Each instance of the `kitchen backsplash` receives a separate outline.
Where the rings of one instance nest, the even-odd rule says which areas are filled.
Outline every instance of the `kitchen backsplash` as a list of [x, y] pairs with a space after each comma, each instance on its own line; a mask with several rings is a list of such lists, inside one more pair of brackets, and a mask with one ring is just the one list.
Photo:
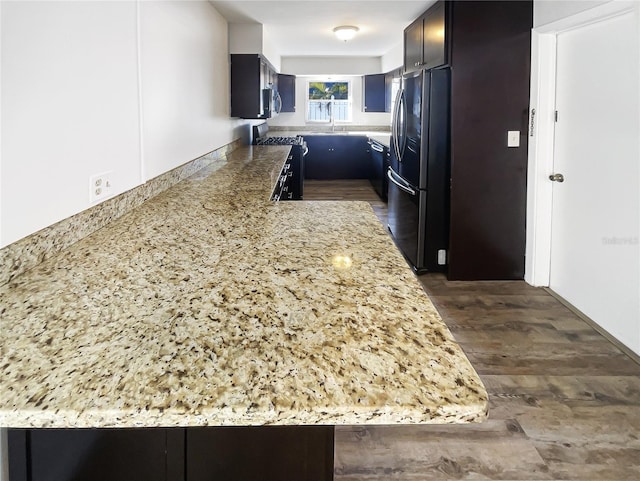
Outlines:
[[41, 230], [14, 243], [0, 249], [0, 285], [5, 284], [16, 277], [116, 219], [211, 163], [224, 159], [226, 155], [240, 147], [243, 143], [240, 138], [230, 143], [174, 169], [158, 176], [137, 187]]

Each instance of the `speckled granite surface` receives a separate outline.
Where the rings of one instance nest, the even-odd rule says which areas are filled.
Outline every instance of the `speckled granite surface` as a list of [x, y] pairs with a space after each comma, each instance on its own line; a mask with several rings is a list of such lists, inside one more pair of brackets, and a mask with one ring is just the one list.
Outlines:
[[288, 151], [288, 147], [249, 147], [235, 150], [222, 165], [209, 166], [0, 288], [0, 427], [95, 427], [376, 423], [437, 423], [482, 421], [486, 415], [487, 394], [478, 377], [366, 202], [269, 202], [270, 191]]
[[86, 236], [110, 223], [154, 196], [206, 166], [223, 158], [241, 145], [241, 139], [235, 141], [152, 179], [141, 185], [54, 224], [5, 247], [0, 249], [0, 286], [37, 265], [44, 260], [50, 258]]

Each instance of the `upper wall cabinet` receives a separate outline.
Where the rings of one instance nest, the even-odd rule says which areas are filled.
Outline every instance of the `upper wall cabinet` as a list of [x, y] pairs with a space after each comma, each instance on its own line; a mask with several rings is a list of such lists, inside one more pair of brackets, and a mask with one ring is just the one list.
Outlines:
[[385, 112], [385, 101], [386, 97], [385, 80], [385, 74], [364, 75], [364, 103], [363, 110], [366, 112]]
[[409, 72], [415, 70], [420, 69], [423, 62], [423, 17], [420, 17], [405, 29], [404, 34], [404, 59], [405, 71]]
[[402, 67], [383, 74], [364, 75], [364, 105], [363, 110], [366, 112], [391, 112], [394, 98], [402, 76]]
[[278, 90], [281, 100], [281, 108], [280, 112], [296, 112], [296, 92], [295, 85], [296, 79], [295, 75], [282, 74], [278, 74]]
[[404, 64], [406, 72], [437, 67], [448, 63], [448, 34], [449, 4], [440, 0], [404, 30]]
[[254, 54], [231, 54], [231, 117], [237, 117], [251, 119], [263, 119], [270, 118], [275, 107], [273, 94], [277, 86], [277, 75], [274, 68], [262, 55]]

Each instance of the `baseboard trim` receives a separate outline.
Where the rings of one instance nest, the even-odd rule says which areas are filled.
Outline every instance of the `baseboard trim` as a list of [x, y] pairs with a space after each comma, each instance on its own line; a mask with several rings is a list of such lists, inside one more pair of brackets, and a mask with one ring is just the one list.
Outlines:
[[640, 365], [640, 356], [621, 342], [593, 320], [561, 296], [549, 288], [547, 287], [543, 287], [544, 290], [579, 317], [593, 328], [635, 362]]

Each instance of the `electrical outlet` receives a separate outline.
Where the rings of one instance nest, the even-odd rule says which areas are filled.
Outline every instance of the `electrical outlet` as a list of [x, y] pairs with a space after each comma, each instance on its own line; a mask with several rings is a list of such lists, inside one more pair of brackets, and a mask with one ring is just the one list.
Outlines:
[[108, 198], [113, 195], [113, 188], [111, 180], [112, 171], [97, 174], [89, 177], [89, 195], [90, 203], [94, 203]]

